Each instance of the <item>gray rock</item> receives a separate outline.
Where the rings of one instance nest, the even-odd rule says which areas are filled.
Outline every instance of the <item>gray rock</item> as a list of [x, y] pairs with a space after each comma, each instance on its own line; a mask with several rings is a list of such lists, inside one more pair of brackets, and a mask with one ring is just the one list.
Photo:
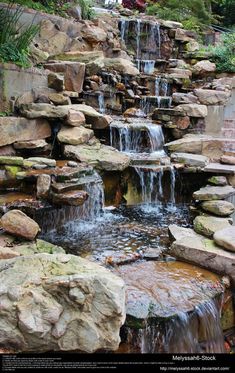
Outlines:
[[195, 88], [194, 93], [198, 98], [201, 104], [206, 105], [225, 105], [229, 98], [232, 92], [228, 91], [211, 90], [205, 89], [196, 89]]
[[221, 200], [216, 200], [214, 201], [206, 201], [201, 204], [202, 209], [207, 212], [220, 216], [228, 216], [234, 213], [235, 208], [233, 204], [229, 202]]
[[207, 108], [208, 107], [204, 105], [194, 104], [181, 104], [175, 108], [175, 110], [183, 113], [189, 116], [190, 117], [197, 117], [202, 118], [206, 117], [208, 113]]
[[205, 236], [209, 237], [213, 237], [214, 233], [219, 230], [223, 228], [230, 227], [230, 220], [225, 218], [221, 218], [210, 216], [197, 216], [194, 220], [193, 224], [194, 226], [194, 230], [199, 234], [205, 235]]
[[0, 344], [6, 346], [13, 346], [18, 351], [30, 352], [61, 351], [69, 351], [78, 350], [90, 353], [100, 350], [117, 350], [120, 341], [119, 330], [125, 319], [125, 290], [123, 280], [102, 267], [79, 257], [62, 254], [37, 254], [35, 255], [0, 261], [0, 301], [5, 303], [4, 310], [0, 309]]
[[208, 186], [204, 187], [197, 191], [193, 193], [193, 196], [194, 200], [205, 201], [212, 200], [216, 200], [225, 199], [231, 196], [235, 193], [235, 189], [231, 186], [214, 186], [206, 185]]
[[186, 166], [205, 167], [209, 162], [209, 158], [201, 155], [198, 155], [186, 153], [172, 153], [171, 156], [171, 160], [174, 162], [186, 164], [184, 165]]
[[235, 226], [232, 226], [227, 228], [216, 231], [213, 237], [215, 242], [220, 246], [227, 250], [234, 252], [235, 252]]
[[224, 186], [228, 184], [226, 177], [222, 176], [213, 176], [208, 179], [208, 183], [216, 186]]
[[186, 228], [180, 227], [174, 224], [168, 227], [169, 235], [172, 240], [179, 240], [186, 237], [200, 237], [194, 230], [190, 228]]
[[48, 197], [51, 184], [51, 179], [50, 175], [44, 174], [42, 174], [38, 176], [37, 181], [37, 187], [36, 185], [37, 191], [37, 197], [40, 198], [46, 198]]

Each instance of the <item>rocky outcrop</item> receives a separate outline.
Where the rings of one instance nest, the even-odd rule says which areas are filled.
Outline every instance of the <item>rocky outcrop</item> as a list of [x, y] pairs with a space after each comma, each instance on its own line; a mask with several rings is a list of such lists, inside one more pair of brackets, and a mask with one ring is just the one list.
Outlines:
[[216, 231], [213, 237], [215, 242], [217, 244], [225, 249], [230, 251], [235, 252], [235, 227], [233, 226], [231, 227], [229, 227]]
[[225, 218], [221, 218], [210, 216], [197, 216], [194, 220], [193, 224], [194, 226], [194, 230], [199, 234], [205, 235], [205, 236], [209, 237], [213, 237], [214, 233], [219, 230], [225, 228], [229, 227], [231, 224], [230, 220]]
[[126, 59], [120, 58], [105, 58], [101, 59], [98, 59], [89, 63], [86, 67], [87, 73], [88, 75], [92, 75], [101, 73], [102, 71], [113, 72], [117, 72], [121, 74], [126, 75], [135, 76], [139, 74], [139, 70], [136, 68], [132, 62]]
[[94, 145], [87, 144], [75, 146], [69, 145], [65, 145], [64, 151], [64, 155], [69, 158], [71, 158], [79, 161], [86, 162], [99, 169], [109, 171], [115, 171], [113, 170], [119, 171], [123, 170], [129, 166], [130, 162], [130, 157], [109, 146], [102, 145], [98, 143]]
[[209, 90], [207, 89], [196, 89], [195, 88], [194, 93], [198, 98], [201, 104], [206, 105], [224, 105], [228, 100], [231, 95], [231, 92], [229, 91]]
[[100, 350], [117, 350], [120, 341], [119, 330], [125, 319], [125, 293], [124, 284], [121, 279], [102, 267], [79, 257], [61, 254], [38, 254], [33, 256], [29, 256], [0, 261], [1, 302], [5, 304], [4, 309], [0, 310], [0, 345], [6, 348], [12, 348], [18, 351], [30, 352], [61, 351], [81, 351], [90, 353]]
[[40, 230], [40, 229], [37, 223], [25, 214], [19, 210], [12, 210], [3, 215], [1, 219], [0, 218], [0, 223], [3, 229], [7, 232], [18, 237], [21, 237], [30, 240], [36, 239], [35, 238]]

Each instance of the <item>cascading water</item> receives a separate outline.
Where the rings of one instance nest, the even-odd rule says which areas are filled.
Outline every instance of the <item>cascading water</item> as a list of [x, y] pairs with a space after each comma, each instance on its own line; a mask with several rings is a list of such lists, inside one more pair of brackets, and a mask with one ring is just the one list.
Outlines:
[[98, 99], [99, 111], [101, 114], [105, 114], [105, 108], [104, 93], [102, 92], [100, 92], [98, 96]]
[[142, 204], [145, 210], [147, 209], [150, 210], [160, 203], [161, 203], [161, 199], [163, 198], [163, 190], [162, 183], [163, 171], [161, 168], [158, 172], [150, 170], [143, 169], [139, 167], [135, 167], [135, 170], [139, 177], [140, 186], [141, 192]]

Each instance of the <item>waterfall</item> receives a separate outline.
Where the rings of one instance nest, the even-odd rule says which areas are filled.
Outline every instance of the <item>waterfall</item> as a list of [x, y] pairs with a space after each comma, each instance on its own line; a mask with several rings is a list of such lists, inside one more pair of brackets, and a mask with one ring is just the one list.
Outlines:
[[128, 20], [124, 19], [122, 19], [121, 22], [121, 40], [124, 42], [126, 42], [126, 38], [125, 40], [126, 35], [126, 31], [127, 27], [129, 24]]
[[143, 169], [139, 167], [134, 167], [136, 172], [137, 173], [139, 177], [141, 193], [142, 203], [144, 204], [145, 208], [151, 209], [151, 205], [156, 204], [154, 205], [159, 204], [163, 196], [162, 179], [163, 175], [163, 171], [162, 169], [157, 172], [155, 171]]
[[[111, 123], [110, 128], [110, 145], [114, 147], [123, 152], [128, 152], [141, 153], [145, 150], [152, 152], [160, 151], [163, 150], [164, 141], [164, 137], [162, 129], [160, 125], [153, 124], [150, 120], [145, 120], [144, 123], [135, 119], [131, 123], [127, 123], [120, 120], [115, 120]], [[147, 134], [148, 141], [150, 145], [150, 149], [145, 149], [143, 142], [143, 138], [142, 134], [145, 132], [146, 136]]]
[[157, 76], [159, 77], [156, 77], [155, 82], [155, 96], [159, 97], [160, 95], [160, 87], [161, 77]]
[[170, 173], [170, 201], [172, 205], [175, 205], [175, 189], [176, 179], [175, 170], [173, 166], [171, 166]]
[[146, 60], [136, 59], [136, 64], [139, 71], [144, 73], [148, 75], [151, 75], [154, 71], [155, 64], [155, 60]]
[[220, 323], [220, 309], [217, 301], [213, 300], [209, 300], [194, 308], [196, 309], [190, 314], [181, 312], [174, 318], [169, 321], [157, 322], [146, 321], [144, 327], [144, 328], [136, 330], [127, 328], [127, 343], [137, 349], [142, 353], [224, 353], [224, 341], [222, 329]]
[[105, 112], [105, 106], [104, 97], [104, 93], [102, 92], [100, 92], [98, 96], [98, 98], [99, 112], [102, 114], [106, 113]]
[[77, 207], [71, 206], [64, 206], [60, 208], [47, 210], [43, 212], [42, 216], [39, 216], [40, 222], [40, 226], [44, 233], [61, 227], [67, 223], [77, 220], [91, 221], [101, 216], [104, 206], [104, 191], [102, 179], [100, 177], [97, 173], [95, 173], [92, 181], [86, 183], [82, 189], [86, 191], [89, 196], [87, 200], [83, 205]]
[[138, 19], [136, 21], [136, 58], [139, 59], [141, 54], [141, 39], [140, 41], [141, 37], [141, 21], [142, 20]]

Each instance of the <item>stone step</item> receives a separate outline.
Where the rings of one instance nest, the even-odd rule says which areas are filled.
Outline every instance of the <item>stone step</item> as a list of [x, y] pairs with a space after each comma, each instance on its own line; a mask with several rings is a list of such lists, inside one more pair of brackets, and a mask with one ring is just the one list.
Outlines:
[[209, 163], [204, 169], [205, 172], [219, 173], [228, 174], [234, 174], [235, 172], [235, 166], [233, 165], [229, 165], [217, 163]]
[[59, 194], [71, 191], [79, 190], [84, 189], [85, 186], [87, 185], [101, 183], [101, 179], [95, 175], [90, 175], [92, 176], [85, 176], [70, 182], [58, 183], [53, 183], [52, 185], [52, 189], [54, 192]]

